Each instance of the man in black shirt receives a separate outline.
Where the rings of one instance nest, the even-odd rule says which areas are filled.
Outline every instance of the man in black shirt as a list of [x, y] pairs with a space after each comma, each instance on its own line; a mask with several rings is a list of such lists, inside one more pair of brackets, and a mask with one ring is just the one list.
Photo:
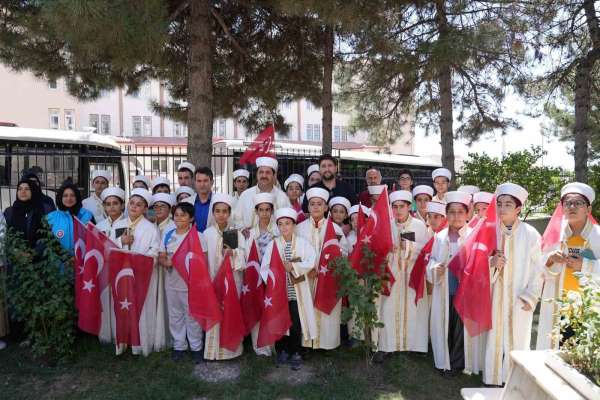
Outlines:
[[[325, 154], [320, 157], [318, 162], [319, 166], [319, 170], [322, 180], [311, 187], [319, 187], [328, 190], [331, 198], [338, 196], [346, 197], [352, 205], [357, 204], [358, 202], [357, 196], [352, 186], [342, 180], [336, 179], [338, 171], [338, 167], [337, 160], [330, 155]], [[303, 202], [302, 208], [304, 212], [308, 212], [308, 202], [305, 195]]]

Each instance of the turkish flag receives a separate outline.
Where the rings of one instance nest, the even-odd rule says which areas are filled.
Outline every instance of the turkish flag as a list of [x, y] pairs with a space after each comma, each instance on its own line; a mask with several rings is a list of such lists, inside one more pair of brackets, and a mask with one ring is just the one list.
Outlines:
[[74, 269], [75, 305], [77, 310], [79, 310], [79, 303], [81, 295], [82, 285], [82, 277], [84, 270], [84, 259], [86, 251], [85, 241], [86, 239], [86, 227], [77, 217], [73, 217], [74, 254]]
[[86, 250], [84, 258], [83, 271], [80, 277], [80, 285], [75, 291], [79, 290], [78, 301], [79, 310], [78, 321], [79, 328], [85, 332], [96, 335], [99, 334], [101, 322], [101, 314], [102, 310], [100, 296], [103, 291], [108, 287], [109, 279], [108, 254], [110, 250], [118, 247], [112, 241], [96, 228], [93, 224], [89, 223], [86, 227], [85, 238], [85, 248]]
[[206, 259], [195, 226], [190, 230], [172, 257], [172, 262], [174, 267], [188, 286], [188, 303], [190, 315], [198, 322], [205, 331], [209, 330], [223, 318], [210, 276]]
[[265, 156], [271, 157], [275, 157], [274, 148], [274, 128], [273, 124], [269, 124], [264, 130], [259, 133], [240, 158], [240, 165], [250, 164], [254, 164], [257, 158]]
[[260, 275], [260, 265], [258, 252], [255, 241], [253, 239], [247, 262], [247, 266], [244, 272], [241, 297], [241, 304], [246, 331], [247, 335], [260, 320], [262, 314], [264, 295], [264, 285]]
[[366, 217], [362, 209], [362, 204], [359, 204], [358, 211], [357, 225], [356, 230], [357, 236], [357, 240], [351, 253], [349, 257], [350, 262], [353, 268], [359, 275], [364, 273], [363, 265], [362, 265], [364, 261], [362, 256], [363, 248], [364, 233], [363, 228], [366, 223]]
[[468, 237], [457, 253], [448, 263], [448, 268], [459, 279], [459, 285], [454, 298], [454, 305], [464, 324], [470, 336], [476, 336], [492, 328], [492, 310], [489, 271], [489, 258], [497, 247], [496, 218], [496, 201], [494, 196], [491, 202], [485, 218], [481, 220]]
[[154, 263], [154, 258], [122, 249], [115, 249], [110, 252], [110, 280], [114, 302], [114, 309], [116, 320], [116, 346], [123, 344], [134, 346], [140, 346], [139, 320], [144, 305], [150, 282]]
[[273, 242], [273, 248], [270, 261], [270, 265], [265, 269], [261, 271], [262, 278], [266, 283], [263, 311], [262, 313], [257, 341], [257, 347], [263, 347], [272, 345], [286, 334], [291, 324], [291, 319], [288, 306], [286, 271], [275, 242]]
[[335, 262], [336, 258], [342, 255], [340, 246], [335, 231], [332, 220], [328, 218], [325, 235], [320, 255], [319, 264], [319, 271], [316, 288], [314, 307], [324, 313], [329, 315], [338, 302], [338, 283], [331, 266]]
[[220, 337], [219, 342], [221, 347], [229, 350], [235, 353], [246, 334], [246, 329], [240, 303], [238, 296], [236, 284], [233, 273], [230, 256], [228, 254], [224, 259], [213, 283], [215, 288], [217, 299], [221, 305], [223, 316], [220, 326]]
[[[391, 220], [391, 211], [389, 205], [388, 195], [386, 186], [381, 194], [372, 208], [369, 217], [359, 231], [356, 244], [350, 257], [351, 263], [356, 271], [360, 273], [365, 272], [365, 268], [369, 268], [363, 255], [363, 246], [366, 245], [374, 255], [374, 272], [379, 275], [383, 275], [381, 266], [384, 265], [387, 283], [384, 283], [384, 288], [382, 292], [386, 296], [390, 294], [390, 289], [395, 280], [387, 263], [388, 254], [392, 251], [393, 247]], [[361, 211], [359, 206], [359, 219]]]
[[[542, 237], [542, 253], [547, 251], [559, 243], [561, 239], [562, 226], [564, 219], [564, 210], [560, 201], [556, 207], [550, 220], [546, 228]], [[597, 224], [591, 213], [587, 216], [589, 217], [592, 224]]]
[[[409, 287], [415, 290], [415, 306], [424, 294], [426, 275], [426, 268], [430, 258], [435, 237], [432, 237], [421, 250], [416, 260], [410, 275], [409, 282]], [[439, 232], [447, 226], [447, 220], [444, 221], [435, 232], [435, 233]]]

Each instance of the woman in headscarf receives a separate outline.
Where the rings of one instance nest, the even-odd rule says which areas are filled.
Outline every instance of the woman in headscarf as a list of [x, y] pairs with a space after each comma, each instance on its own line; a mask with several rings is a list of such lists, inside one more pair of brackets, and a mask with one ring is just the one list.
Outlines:
[[28, 242], [30, 248], [34, 249], [40, 236], [38, 231], [41, 227], [44, 214], [40, 187], [28, 179], [21, 179], [17, 186], [17, 197], [12, 206], [6, 209], [4, 212], [7, 228], [11, 228], [20, 233], [24, 239]]
[[56, 199], [57, 210], [48, 214], [47, 219], [53, 233], [57, 237], [63, 248], [73, 253], [74, 242], [73, 235], [73, 217], [76, 217], [84, 224], [90, 221], [95, 222], [92, 212], [82, 207], [82, 197], [80, 192], [76, 185], [70, 180], [65, 180], [57, 192]]

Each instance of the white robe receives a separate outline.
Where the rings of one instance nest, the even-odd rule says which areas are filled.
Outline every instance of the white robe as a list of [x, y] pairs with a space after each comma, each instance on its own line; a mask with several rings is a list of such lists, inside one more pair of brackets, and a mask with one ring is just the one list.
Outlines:
[[[334, 349], [340, 345], [341, 304], [341, 298], [329, 315], [315, 309], [315, 313], [318, 333], [317, 338], [311, 341], [304, 341], [303, 347], [311, 347], [314, 349]], [[327, 219], [321, 219], [318, 224], [318, 228], [315, 227], [315, 223], [312, 217], [309, 218], [296, 226], [296, 234], [305, 239], [312, 245], [316, 252], [315, 267], [319, 260], [322, 246], [326, 231]], [[349, 245], [342, 230], [337, 224], [333, 224], [337, 236], [341, 236], [340, 243], [341, 250], [343, 255], [347, 256], [349, 252]], [[309, 279], [311, 288], [312, 295], [314, 300], [317, 278], [313, 279]]]
[[[146, 298], [141, 312], [139, 325], [141, 346], [132, 346], [132, 354], [142, 354], [146, 356], [155, 351], [161, 351], [166, 348], [166, 343], [164, 339], [166, 335], [164, 323], [157, 324], [157, 315], [164, 315], [166, 310], [157, 308], [157, 299], [159, 291], [165, 288], [159, 288], [159, 281], [158, 276], [160, 267], [156, 261], [158, 255], [160, 244], [160, 235], [157, 226], [143, 217], [138, 224], [131, 230], [134, 240], [131, 246], [124, 246], [121, 242], [121, 236], [117, 240], [117, 245], [128, 250], [151, 257], [155, 260]], [[117, 348], [117, 353], [120, 354], [126, 349], [122, 347]], [[132, 221], [127, 220], [129, 227]], [[155, 339], [163, 338], [162, 342]]]
[[[261, 192], [257, 185], [245, 190], [240, 196], [233, 213], [233, 223], [236, 227], [241, 228], [251, 227], [255, 224], [256, 215], [254, 209], [254, 200], [253, 202], [254, 195]], [[274, 196], [274, 211], [280, 208], [291, 207], [290, 202], [285, 192], [275, 186], [274, 186], [270, 193]]]
[[[116, 320], [114, 312], [114, 305], [112, 295], [112, 290], [110, 284], [101, 294], [101, 305], [102, 309], [101, 318], [101, 326], [99, 334], [99, 341], [105, 343], [112, 343], [116, 337]], [[128, 228], [128, 220], [123, 214], [113, 222], [109, 216], [96, 225], [96, 227], [114, 242], [117, 243], [117, 229]]]
[[[553, 248], [548, 249], [543, 256], [543, 268], [544, 272], [543, 277], [544, 281], [536, 347], [537, 350], [553, 349], [557, 349], [559, 344], [558, 338], [552, 336], [553, 327], [557, 324], [558, 320], [557, 313], [558, 307], [554, 300], [560, 297], [564, 282], [565, 272], [565, 264], [555, 264], [548, 268], [544, 266], [551, 252], [561, 249], [563, 253], [567, 253], [567, 241], [573, 233], [564, 219], [561, 230], [560, 243]], [[591, 260], [584, 257], [581, 271], [583, 275], [600, 283], [600, 227], [591, 223], [589, 218], [581, 234], [585, 241], [584, 248], [589, 249], [595, 254], [596, 260]]]
[[[217, 226], [213, 224], [207, 228], [201, 236], [204, 239], [202, 245], [207, 254], [208, 267], [211, 279], [214, 280], [221, 266], [223, 258], [222, 252], [223, 246], [223, 240], [222, 233]], [[222, 360], [231, 359], [240, 356], [243, 350], [243, 346], [241, 342], [235, 352], [220, 347], [220, 323], [216, 323], [211, 329], [207, 331], [205, 337], [204, 358], [208, 360]], [[239, 298], [241, 292], [242, 276], [241, 272], [245, 266], [245, 239], [242, 234], [238, 230], [238, 248], [233, 251], [233, 257], [231, 258], [233, 273]], [[227, 229], [232, 228], [229, 225]]]
[[[414, 301], [416, 292], [408, 286], [410, 275], [420, 251], [430, 238], [424, 223], [416, 218], [410, 216], [404, 224], [396, 223], [392, 225], [394, 242], [394, 253], [390, 256], [391, 261], [390, 266], [395, 281], [391, 288], [389, 296], [381, 296], [380, 317], [385, 326], [378, 329], [378, 351], [388, 352], [407, 351], [428, 352], [429, 302], [426, 290], [416, 306]], [[415, 232], [415, 242], [403, 241], [406, 249], [401, 249], [400, 233]]]
[[[449, 316], [449, 304], [450, 298], [449, 294], [447, 265], [450, 260], [450, 245], [447, 227], [435, 235], [431, 256], [427, 268], [427, 281], [433, 284], [430, 319], [430, 331], [435, 367], [444, 370], [451, 370], [450, 364], [448, 342]], [[482, 369], [483, 359], [483, 342], [482, 335], [471, 338], [465, 328], [464, 334], [465, 368], [466, 373], [477, 373]], [[446, 264], [446, 271], [439, 282], [434, 279], [434, 269], [440, 264]], [[472, 229], [466, 225], [459, 231], [459, 245], [462, 245]]]
[[[302, 330], [302, 337], [304, 342], [312, 340], [317, 338], [317, 326], [313, 301], [308, 276], [301, 282], [294, 284], [298, 308], [298, 312]], [[316, 254], [314, 249], [307, 240], [297, 235], [293, 235], [292, 242], [292, 258], [300, 258], [301, 261], [292, 263], [294, 277], [298, 278], [310, 272], [314, 266], [316, 261]], [[273, 244], [276, 244], [280, 255], [283, 258], [285, 246], [285, 242], [282, 237], [278, 237], [268, 245], [261, 263], [261, 276], [265, 279], [268, 275], [265, 273], [269, 270]]]
[[[531, 226], [525, 223], [517, 221], [510, 232], [500, 225], [497, 231], [498, 249], [502, 251], [506, 259], [505, 265], [501, 272], [495, 269], [490, 270], [490, 274], [492, 294], [492, 329], [487, 332], [487, 341], [485, 349], [485, 359], [483, 380], [485, 384], [494, 385], [502, 385], [506, 380], [510, 366], [509, 352], [515, 350], [530, 350], [530, 345], [533, 313], [541, 293], [542, 280], [540, 234]], [[531, 306], [531, 311], [522, 310], [522, 300], [526, 302]]]
[[82, 201], [82, 206], [93, 214], [95, 220], [97, 224], [104, 220], [107, 216], [104, 209], [102, 200], [92, 191], [91, 195]]
[[[166, 275], [166, 270], [161, 266], [159, 264], [157, 270], [158, 274], [157, 311], [157, 326], [160, 324], [164, 325], [164, 329], [157, 329], [157, 336], [155, 339], [156, 343], [164, 343], [168, 346], [170, 343], [169, 328], [168, 309], [166, 297], [165, 283]], [[160, 223], [156, 225], [161, 239], [162, 240], [164, 233], [176, 228], [174, 221], [169, 217]], [[164, 310], [161, 314], [160, 310]]]

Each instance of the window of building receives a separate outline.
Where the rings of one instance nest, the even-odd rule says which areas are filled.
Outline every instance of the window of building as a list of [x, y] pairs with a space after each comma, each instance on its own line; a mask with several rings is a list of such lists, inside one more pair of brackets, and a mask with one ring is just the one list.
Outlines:
[[341, 127], [336, 125], [333, 129], [333, 141], [336, 142], [340, 142], [341, 140]]
[[57, 80], [55, 79], [51, 79], [49, 80], [48, 81], [48, 87], [51, 89], [57, 89], [58, 85], [57, 84]]
[[75, 119], [74, 110], [64, 110], [65, 125], [65, 129], [68, 130], [74, 130], [75, 128]]
[[291, 110], [291, 101], [284, 101], [283, 103], [282, 101], [281, 108], [283, 110]]
[[341, 141], [346, 142], [348, 141], [348, 127], [346, 126], [342, 126], [341, 129]]
[[101, 133], [106, 135], [110, 135], [111, 131], [111, 116], [109, 115], [102, 115], [101, 118]]
[[181, 123], [174, 123], [173, 128], [173, 136], [182, 137], [187, 136], [187, 128], [185, 124]]
[[162, 173], [166, 173], [167, 171], [167, 160], [165, 159], [155, 159], [153, 160], [152, 161], [152, 170], [153, 172]]
[[315, 106], [309, 101], [306, 101], [306, 110], [311, 111], [315, 110]]
[[99, 115], [97, 114], [89, 114], [89, 126], [95, 128], [95, 133], [98, 133], [99, 131]]
[[49, 109], [49, 128], [52, 129], [59, 129], [59, 127], [60, 109]]
[[152, 136], [152, 117], [150, 116], [144, 116], [143, 119], [143, 132], [144, 136]]
[[222, 119], [220, 120], [219, 121], [219, 130], [218, 130], [220, 138], [221, 137], [226, 137], [226, 120]]
[[319, 124], [307, 124], [306, 127], [306, 140], [309, 141], [320, 141], [321, 139], [321, 125]]
[[132, 136], [141, 136], [142, 128], [141, 116], [132, 116]]

